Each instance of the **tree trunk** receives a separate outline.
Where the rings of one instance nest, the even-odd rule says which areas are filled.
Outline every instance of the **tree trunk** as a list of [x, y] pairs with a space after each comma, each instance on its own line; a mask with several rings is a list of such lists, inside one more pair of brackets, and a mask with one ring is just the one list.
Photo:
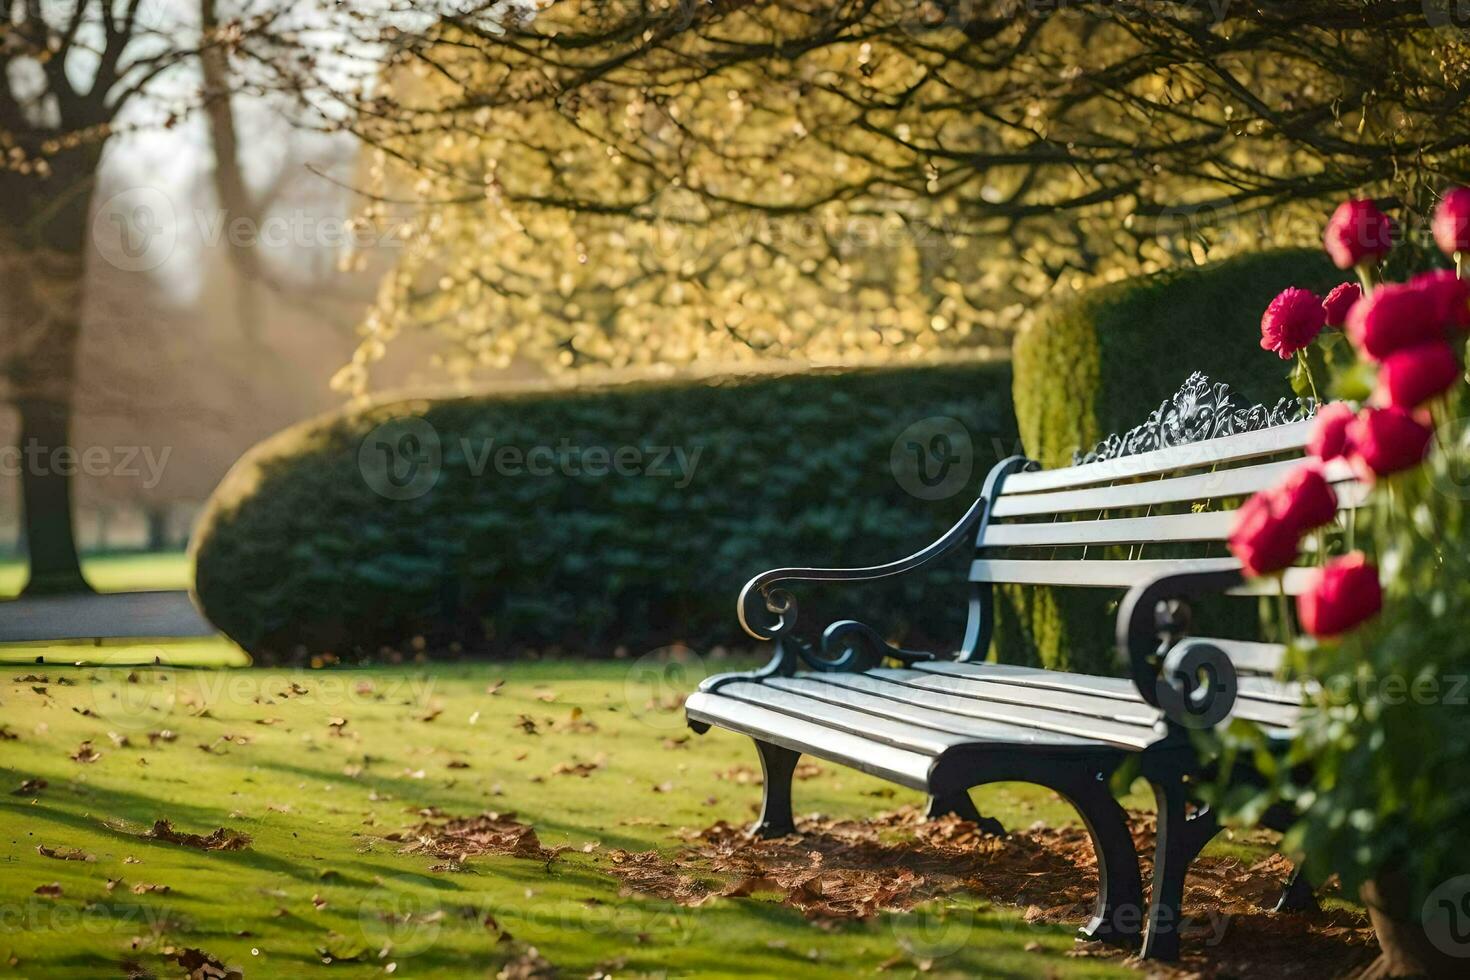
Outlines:
[[145, 510], [147, 529], [147, 550], [153, 552], [160, 552], [170, 550], [171, 546], [169, 530], [169, 520], [170, 514], [168, 508], [162, 505], [147, 506]]
[[1421, 910], [1412, 906], [1406, 881], [1395, 872], [1385, 872], [1362, 886], [1360, 896], [1369, 913], [1381, 950], [1379, 958], [1361, 974], [1362, 980], [1387, 980], [1391, 978], [1453, 978], [1465, 976], [1466, 960], [1451, 957], [1435, 946], [1426, 933]]
[[23, 594], [29, 595], [92, 591], [82, 575], [75, 542], [72, 505], [72, 472], [76, 464], [76, 451], [71, 442], [71, 409], [68, 403], [42, 399], [23, 399], [16, 402], [21, 422], [20, 449], [22, 492], [26, 539], [29, 551], [30, 577]]
[[[266, 271], [258, 250], [264, 210], [248, 190], [239, 154], [239, 140], [233, 101], [228, 55], [224, 47], [211, 44], [200, 53], [200, 66], [204, 84], [204, 113], [214, 159], [213, 185], [224, 220], [224, 244], [236, 274], [234, 311], [240, 336], [252, 345], [260, 344], [263, 312], [261, 289], [266, 280]], [[219, 29], [216, 0], [200, 0], [201, 24], [207, 36]], [[249, 241], [236, 241], [231, 234], [232, 223], [238, 220], [249, 221]]]
[[77, 553], [72, 506], [72, 485], [80, 455], [72, 440], [73, 403], [80, 332], [84, 263], [81, 257], [81, 231], [66, 249], [0, 250], [0, 302], [5, 303], [4, 337], [12, 399], [20, 418], [19, 454], [24, 535], [30, 559], [30, 577], [23, 593], [28, 595], [91, 591], [82, 575]]

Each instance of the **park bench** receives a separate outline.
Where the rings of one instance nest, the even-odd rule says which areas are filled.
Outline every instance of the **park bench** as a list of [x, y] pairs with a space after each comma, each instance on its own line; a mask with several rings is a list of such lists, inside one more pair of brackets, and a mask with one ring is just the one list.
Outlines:
[[[1258, 724], [1275, 744], [1286, 745], [1303, 709], [1303, 685], [1276, 680], [1285, 649], [1279, 645], [1209, 636], [1209, 623], [1191, 621], [1191, 603], [1303, 590], [1308, 569], [1291, 568], [1278, 580], [1246, 580], [1225, 545], [1236, 507], [1253, 492], [1276, 485], [1302, 458], [1310, 426], [1311, 405], [1287, 399], [1270, 408], [1249, 405], [1227, 388], [1195, 374], [1141, 426], [1105, 440], [1070, 466], [1047, 470], [1016, 456], [991, 469], [978, 500], [948, 533], [919, 552], [891, 564], [857, 569], [783, 568], [759, 574], [744, 587], [737, 607], [742, 626], [755, 638], [774, 641], [774, 658], [760, 670], [711, 677], [686, 701], [687, 722], [699, 733], [714, 725], [755, 739], [764, 775], [763, 806], [754, 832], [767, 837], [794, 833], [790, 790], [796, 762], [805, 753], [927, 793], [929, 816], [956, 813], [997, 834], [1004, 828], [977, 813], [967, 790], [993, 782], [1018, 781], [1049, 787], [1076, 808], [1090, 833], [1097, 859], [1100, 892], [1084, 937], [1139, 949], [1145, 958], [1177, 959], [1181, 901], [1186, 870], [1220, 826], [1192, 789], [1207, 774], [1190, 740], [1191, 732], [1237, 717]], [[914, 572], [970, 541], [976, 549], [969, 573], [968, 624], [959, 652], [948, 658], [893, 647], [872, 627], [850, 620], [833, 622], [814, 640], [797, 634], [797, 600], [786, 586], [796, 582], [858, 582]], [[987, 662], [993, 626], [993, 589], [1001, 584], [1111, 590], [1122, 597], [1115, 624], [1116, 645], [1130, 678], [1106, 677]], [[1148, 906], [1126, 812], [1111, 793], [1111, 777], [1126, 761], [1151, 784], [1157, 801], [1157, 841]], [[1325, 467], [1344, 509], [1360, 504], [1364, 493], [1343, 460]], [[1311, 886], [1295, 872], [1277, 910], [1315, 907]], [[1292, 815], [1273, 810], [1263, 824], [1283, 831]]]

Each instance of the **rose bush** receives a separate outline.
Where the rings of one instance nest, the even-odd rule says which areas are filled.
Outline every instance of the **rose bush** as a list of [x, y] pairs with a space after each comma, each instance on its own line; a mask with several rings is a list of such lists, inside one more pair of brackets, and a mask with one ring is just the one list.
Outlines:
[[[1470, 441], [1464, 422], [1470, 391], [1465, 382], [1466, 327], [1470, 322], [1470, 286], [1462, 278], [1470, 245], [1470, 190], [1447, 192], [1433, 222], [1434, 239], [1457, 268], [1423, 273], [1404, 283], [1382, 283], [1378, 267], [1393, 237], [1393, 223], [1369, 201], [1346, 201], [1332, 217], [1323, 241], [1338, 267], [1357, 271], [1361, 284], [1343, 284], [1324, 300], [1322, 321], [1345, 323], [1345, 331], [1323, 330], [1297, 345], [1307, 331], [1282, 327], [1307, 322], [1300, 289], [1284, 292], [1262, 321], [1262, 346], [1296, 359], [1292, 380], [1300, 393], [1328, 391], [1336, 400], [1320, 407], [1307, 448], [1311, 458], [1277, 487], [1254, 496], [1240, 507], [1229, 545], [1249, 577], [1277, 576], [1300, 561], [1309, 533], [1315, 544], [1293, 616], [1285, 598], [1266, 618], [1289, 642], [1288, 666], [1293, 676], [1310, 679], [1311, 707], [1286, 754], [1277, 753], [1254, 727], [1236, 721], [1213, 747], [1223, 754], [1214, 802], [1252, 821], [1271, 804], [1289, 801], [1301, 815], [1284, 843], [1303, 859], [1316, 882], [1338, 873], [1351, 893], [1365, 895], [1385, 950], [1376, 975], [1441, 974], [1452, 957], [1431, 941], [1440, 911], [1422, 905], [1435, 888], [1470, 872], [1470, 797], [1461, 774], [1470, 769], [1470, 526], [1465, 515]], [[1247, 762], [1264, 777], [1257, 788], [1230, 788], [1232, 769]], [[1338, 511], [1338, 493], [1355, 480], [1363, 505]], [[1378, 907], [1386, 894], [1399, 896], [1393, 908]]]

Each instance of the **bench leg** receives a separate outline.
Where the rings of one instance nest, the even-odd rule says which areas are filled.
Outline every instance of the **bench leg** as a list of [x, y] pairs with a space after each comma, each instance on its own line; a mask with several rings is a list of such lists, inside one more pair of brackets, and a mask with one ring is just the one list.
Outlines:
[[1188, 811], [1189, 802], [1184, 781], [1176, 776], [1152, 782], [1157, 804], [1157, 841], [1147, 923], [1141, 956], [1145, 959], [1176, 961], [1180, 951], [1181, 907], [1185, 880], [1189, 867], [1208, 842], [1218, 833], [1220, 826], [1213, 812], [1209, 810]]
[[925, 819], [933, 819], [952, 814], [964, 820], [974, 822], [983, 833], [998, 836], [1005, 836], [1006, 831], [1001, 822], [994, 818], [982, 815], [975, 806], [968, 791], [957, 791], [946, 794], [929, 796], [926, 805]]
[[1313, 886], [1301, 867], [1297, 865], [1289, 877], [1274, 911], [1278, 913], [1313, 913], [1320, 912], [1321, 908], [1316, 898]]
[[1099, 889], [1093, 917], [1080, 931], [1081, 938], [1134, 949], [1138, 947], [1143, 915], [1143, 893], [1140, 867], [1129, 826], [1127, 813], [1112, 795], [1107, 781], [1094, 776], [1081, 779], [1074, 784], [1055, 787], [1077, 810], [1089, 832], [1097, 859]]
[[759, 740], [755, 740], [761, 763], [763, 779], [763, 798], [760, 816], [750, 832], [761, 839], [785, 836], [796, 832], [792, 810], [791, 792], [795, 769], [800, 756], [798, 752]]

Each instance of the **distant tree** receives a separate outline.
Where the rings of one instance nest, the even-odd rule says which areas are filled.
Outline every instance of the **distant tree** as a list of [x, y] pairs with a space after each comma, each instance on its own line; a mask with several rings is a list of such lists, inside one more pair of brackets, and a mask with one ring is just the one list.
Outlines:
[[1470, 179], [1470, 43], [1431, 0], [1302, 0], [1260, 3], [1151, 0], [553, 0], [476, 6], [398, 42], [384, 83], [362, 102], [356, 128], [373, 147], [376, 199], [422, 201], [416, 246], [384, 286], [358, 355], [338, 381], [359, 390], [385, 343], [407, 326], [429, 325], [449, 335], [454, 356], [467, 363], [529, 355], [556, 368], [684, 361], [703, 358], [906, 356], [951, 346], [1003, 343], [1045, 292], [1315, 236], [1320, 202], [1367, 191], [1403, 208], [1412, 231], [1444, 183]]
[[[141, 0], [5, 0], [0, 25], [0, 375], [4, 398], [19, 410], [24, 533], [32, 563], [28, 593], [85, 589], [76, 554], [72, 509], [72, 482], [63, 457], [78, 452], [71, 442], [85, 263], [88, 259], [94, 188], [105, 150], [119, 134], [152, 127], [171, 127], [199, 109], [209, 109], [220, 164], [216, 183], [224, 208], [258, 217], [260, 206], [244, 190], [228, 97], [235, 92], [281, 97], [302, 121], [331, 128], [333, 86], [351, 88], [377, 56], [368, 23], [383, 29], [401, 15], [393, 3], [339, 5], [326, 0], [210, 0], [146, 3]], [[112, 261], [140, 260], [165, 219], [144, 199], [99, 218], [115, 247]], [[238, 259], [245, 265], [257, 259], [248, 253]], [[108, 228], [111, 220], [122, 220], [126, 227]]]

